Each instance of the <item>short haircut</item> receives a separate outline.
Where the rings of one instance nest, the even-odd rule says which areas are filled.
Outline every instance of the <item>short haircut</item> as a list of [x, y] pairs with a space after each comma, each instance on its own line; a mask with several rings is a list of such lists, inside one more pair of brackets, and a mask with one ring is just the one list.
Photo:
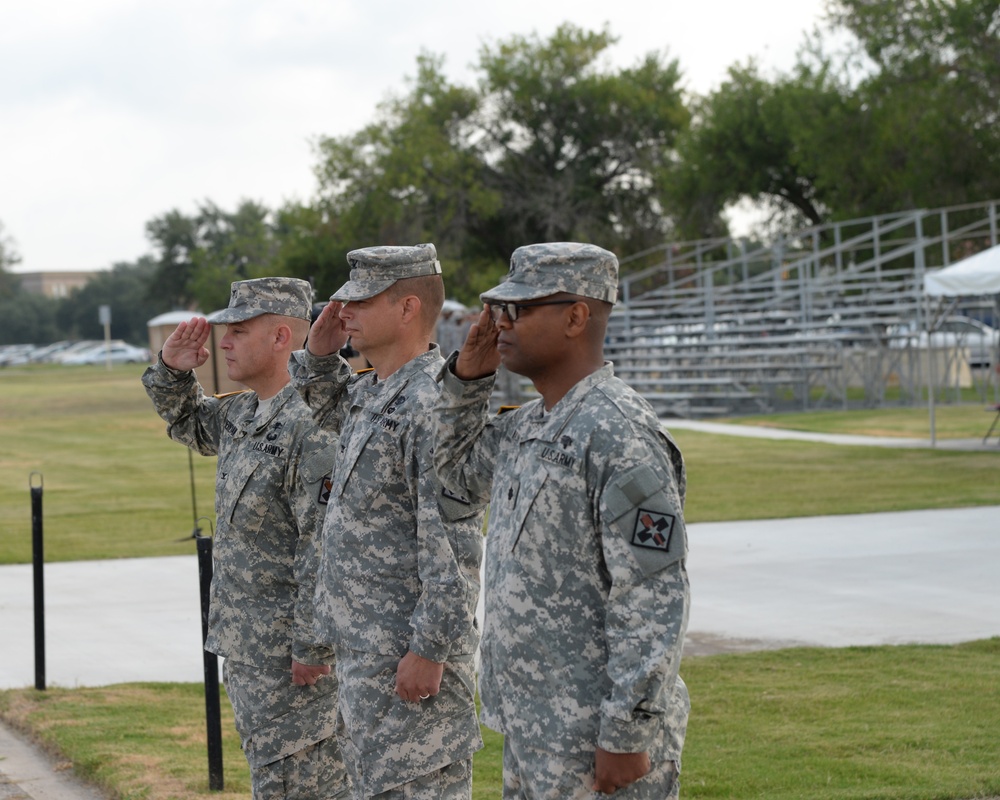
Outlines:
[[414, 295], [420, 300], [421, 306], [420, 316], [422, 325], [427, 331], [433, 331], [444, 304], [445, 292], [443, 280], [440, 275], [427, 275], [401, 279], [397, 281], [385, 291], [391, 301], [396, 302], [409, 295]]
[[292, 350], [303, 349], [310, 330], [310, 323], [308, 320], [292, 317], [283, 317], [281, 321], [288, 325], [291, 331], [292, 337]]
[[291, 334], [290, 338], [291, 350], [302, 349], [308, 336], [311, 324], [309, 320], [284, 315], [267, 313], [246, 321], [260, 325], [267, 325], [271, 331], [282, 325], [288, 326]]

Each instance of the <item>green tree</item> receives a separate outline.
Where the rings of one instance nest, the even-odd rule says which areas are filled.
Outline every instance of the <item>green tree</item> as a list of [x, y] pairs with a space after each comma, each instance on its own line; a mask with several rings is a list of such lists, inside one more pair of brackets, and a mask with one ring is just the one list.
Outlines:
[[870, 173], [868, 194], [858, 197], [858, 208], [885, 210], [887, 203], [898, 207], [950, 205], [1000, 197], [1000, 4], [995, 0], [830, 0], [831, 19], [856, 37], [871, 65], [857, 87], [871, 137], [866, 155]]
[[210, 201], [199, 204], [197, 213], [189, 217], [174, 209], [146, 224], [147, 235], [157, 250], [156, 268], [149, 285], [150, 297], [181, 307], [198, 306], [206, 312], [225, 306], [229, 300], [230, 285], [233, 281], [270, 275], [279, 271], [279, 246], [272, 214], [264, 205], [244, 199], [233, 213], [225, 211]]
[[916, 207], [936, 207], [1000, 197], [1000, 130], [997, 113], [1000, 88], [1000, 14], [996, 0], [830, 0], [830, 33], [845, 31], [855, 36], [854, 46], [833, 54], [824, 52], [823, 34], [817, 34], [802, 52], [792, 72], [768, 81], [752, 65], [731, 68], [723, 86], [697, 102], [694, 121], [678, 145], [679, 158], [665, 193], [665, 205], [682, 221], [686, 235], [713, 235], [719, 231], [719, 214], [736, 201], [747, 199], [775, 213], [785, 227], [872, 215]]
[[47, 344], [64, 338], [55, 320], [60, 301], [37, 294], [23, 291], [18, 287], [16, 291], [9, 293], [0, 290], [0, 344]]
[[380, 103], [377, 121], [351, 136], [322, 138], [317, 145], [319, 161], [315, 169], [320, 188], [316, 219], [325, 228], [328, 249], [341, 254], [340, 258], [326, 262], [317, 279], [336, 288], [346, 275], [347, 265], [343, 257], [352, 248], [380, 244], [409, 244], [433, 240], [441, 257], [449, 292], [467, 295], [476, 291], [476, 278], [485, 272], [496, 275], [501, 267], [498, 256], [474, 234], [480, 220], [495, 214], [501, 199], [483, 184], [482, 166], [467, 142], [479, 101], [474, 91], [450, 85], [441, 73], [442, 59], [425, 54], [418, 59], [418, 73], [405, 96]]
[[151, 297], [148, 288], [159, 266], [151, 256], [146, 256], [133, 263], [117, 263], [110, 270], [97, 275], [59, 304], [55, 317], [62, 337], [77, 339], [101, 339], [105, 334], [99, 320], [99, 306], [108, 305], [111, 311], [110, 336], [115, 339], [122, 339], [139, 346], [147, 346], [149, 341], [148, 320], [172, 308], [170, 299]]
[[158, 252], [156, 269], [148, 288], [148, 298], [161, 297], [182, 308], [190, 307], [197, 302], [191, 286], [195, 269], [192, 256], [198, 247], [198, 226], [197, 217], [190, 217], [177, 210], [172, 210], [146, 223], [146, 235]]
[[4, 235], [4, 226], [0, 221], [0, 298], [5, 298], [14, 294], [20, 287], [20, 281], [14, 274], [10, 272], [9, 268], [20, 262], [21, 258], [17, 251], [14, 241], [8, 236]]
[[482, 98], [477, 128], [471, 140], [487, 173], [488, 183], [502, 198], [500, 212], [492, 220], [504, 254], [527, 242], [584, 239], [597, 241], [616, 249], [638, 249], [661, 240], [666, 230], [656, 191], [656, 181], [669, 160], [678, 133], [687, 126], [689, 115], [678, 86], [681, 75], [677, 60], [668, 61], [660, 54], [649, 54], [635, 67], [615, 72], [601, 67], [601, 55], [617, 41], [608, 31], [587, 32], [566, 23], [547, 42], [533, 37], [514, 37], [494, 48], [484, 47], [480, 56]]
[[275, 234], [278, 251], [278, 274], [306, 279], [315, 287], [317, 301], [322, 302], [348, 279], [349, 269], [345, 255], [359, 244], [345, 241], [341, 235], [341, 220], [322, 204], [288, 203], [275, 214]]
[[442, 74], [442, 59], [423, 54], [407, 94], [382, 103], [377, 121], [352, 136], [320, 139], [318, 173], [321, 206], [330, 220], [336, 220], [341, 241], [363, 244], [433, 241], [438, 246], [450, 292], [468, 302], [503, 274], [513, 248], [532, 241], [585, 238], [625, 252], [661, 240], [667, 229], [656, 188], [678, 132], [688, 121], [681, 95], [678, 64], [650, 54], [634, 68], [612, 71], [601, 60], [615, 40], [607, 31], [592, 33], [565, 24], [549, 40], [522, 36], [481, 50], [476, 88], [451, 85]]
[[695, 100], [693, 125], [680, 137], [677, 161], [664, 188], [664, 205], [672, 211], [683, 234], [690, 239], [724, 235], [727, 227], [719, 215], [726, 207], [744, 198], [767, 210], [786, 227], [821, 223], [829, 207], [821, 190], [824, 173], [824, 159], [831, 158], [831, 120], [841, 127], [854, 117], [853, 98], [833, 77], [827, 65], [817, 69], [801, 64], [793, 75], [772, 82], [762, 77], [756, 65], [731, 66], [726, 82], [706, 97]]

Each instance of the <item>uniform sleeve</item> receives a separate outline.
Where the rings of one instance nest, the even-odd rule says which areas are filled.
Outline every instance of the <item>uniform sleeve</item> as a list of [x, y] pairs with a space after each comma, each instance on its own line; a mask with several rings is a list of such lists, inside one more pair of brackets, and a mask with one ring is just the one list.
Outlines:
[[689, 609], [689, 586], [686, 568], [687, 539], [683, 513], [684, 473], [679, 451], [667, 437], [648, 431], [645, 436], [629, 437], [626, 454], [608, 474], [601, 488], [598, 525], [602, 535], [604, 556], [611, 578], [605, 626], [608, 646], [608, 673], [612, 681], [612, 691], [602, 704], [598, 745], [609, 752], [640, 752], [648, 749], [665, 715], [685, 716], [686, 693], [675, 691]]
[[349, 363], [337, 354], [326, 356], [315, 356], [306, 349], [293, 352], [289, 360], [289, 372], [293, 386], [310, 409], [317, 425], [326, 430], [339, 432], [349, 399], [347, 388], [353, 373]]
[[[473, 626], [479, 590], [479, 567], [482, 555], [482, 528], [484, 505], [444, 489], [434, 472], [432, 458], [433, 437], [431, 419], [413, 419], [409, 427], [405, 453], [408, 474], [417, 502], [417, 565], [421, 590], [410, 621], [412, 633], [409, 649], [418, 655], [437, 662], [444, 662], [457, 646], [467, 643]], [[474, 650], [474, 644], [467, 649], [468, 654]]]
[[442, 369], [440, 401], [434, 421], [433, 465], [438, 478], [447, 489], [477, 502], [489, 501], [497, 451], [501, 437], [500, 425], [489, 417], [489, 400], [494, 384], [494, 376], [473, 381], [462, 381], [451, 371], [456, 357], [453, 353]]
[[225, 403], [215, 398], [206, 397], [193, 371], [178, 371], [165, 366], [160, 355], [155, 364], [146, 369], [141, 379], [158, 415], [167, 423], [167, 434], [173, 439], [206, 456], [217, 455], [219, 446], [222, 422], [225, 415]]
[[314, 596], [320, 557], [321, 536], [329, 492], [330, 478], [336, 453], [336, 436], [310, 425], [300, 432], [297, 452], [290, 471], [287, 489], [291, 508], [296, 520], [297, 534], [294, 558], [294, 578], [296, 586], [292, 640], [292, 656], [298, 663], [313, 665], [329, 663], [333, 656], [332, 646], [317, 640], [314, 625]]

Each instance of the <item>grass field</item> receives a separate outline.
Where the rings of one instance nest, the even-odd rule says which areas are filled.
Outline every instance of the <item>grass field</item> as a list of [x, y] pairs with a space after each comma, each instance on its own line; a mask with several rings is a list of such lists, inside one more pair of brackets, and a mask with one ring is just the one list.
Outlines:
[[213, 518], [215, 459], [195, 455], [190, 462], [187, 449], [167, 439], [164, 423], [157, 417], [139, 381], [144, 365], [116, 365], [110, 372], [103, 367], [48, 367], [0, 371], [0, 528], [0, 563], [22, 563], [31, 561], [32, 504], [29, 487], [33, 471], [41, 474], [46, 559], [52, 561], [182, 554], [194, 553], [194, 542], [179, 542], [194, 529], [189, 462], [194, 466], [198, 515]]
[[[187, 554], [195, 551], [189, 537], [195, 525], [189, 465], [193, 465], [197, 515], [209, 518], [199, 524], [207, 530], [213, 519], [214, 459], [195, 455], [169, 440], [140, 383], [142, 365], [120, 365], [109, 371], [102, 366], [13, 368], [0, 371], [0, 563], [30, 563], [32, 518], [31, 480], [41, 480], [45, 554], [48, 561]], [[936, 450], [896, 450], [722, 437], [680, 430], [675, 435], [684, 452], [688, 470], [688, 521], [753, 519], [1000, 504], [1000, 449], [971, 453]], [[926, 425], [926, 409], [899, 409], [886, 411], [783, 415], [747, 420], [753, 423], [838, 432], [916, 435], [920, 425]], [[937, 433], [942, 439], [980, 434], [988, 423], [981, 405], [940, 407]]]

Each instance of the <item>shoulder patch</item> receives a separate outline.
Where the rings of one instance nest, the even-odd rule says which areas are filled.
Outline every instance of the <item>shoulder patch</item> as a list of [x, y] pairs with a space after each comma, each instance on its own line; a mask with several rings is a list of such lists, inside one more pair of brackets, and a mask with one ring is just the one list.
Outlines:
[[243, 389], [230, 392], [214, 394], [213, 397], [216, 399], [224, 399], [230, 397], [239, 395], [251, 391], [248, 389]]
[[677, 504], [675, 494], [666, 483], [663, 475], [649, 465], [641, 464], [612, 479], [606, 487], [602, 500], [605, 511], [605, 522], [627, 545], [632, 558], [643, 573], [648, 576], [685, 557], [687, 550], [686, 531], [681, 507]]
[[503, 405], [499, 407], [497, 413], [497, 417], [508, 412], [519, 409], [522, 406], [518, 405]]
[[672, 536], [677, 518], [673, 513], [642, 508], [638, 508], [635, 513], [635, 520], [631, 544], [635, 546], [664, 551], [669, 551]]

